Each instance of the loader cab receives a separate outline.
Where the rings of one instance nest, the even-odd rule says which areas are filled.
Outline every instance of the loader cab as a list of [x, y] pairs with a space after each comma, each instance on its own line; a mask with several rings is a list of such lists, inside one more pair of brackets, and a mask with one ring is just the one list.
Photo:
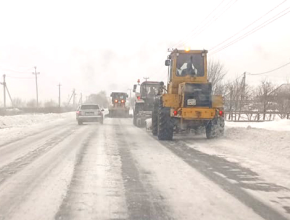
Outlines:
[[112, 100], [112, 104], [115, 106], [125, 106], [126, 100], [128, 97], [127, 93], [118, 92], [115, 92], [111, 93]]
[[146, 81], [148, 82], [143, 82], [140, 87], [141, 98], [151, 98], [155, 97], [158, 91], [160, 84], [159, 82], [150, 82]]
[[165, 62], [165, 65], [168, 66], [168, 84], [169, 92], [177, 94], [177, 88], [180, 83], [208, 83], [207, 76], [207, 50], [180, 50], [174, 49], [170, 54]]

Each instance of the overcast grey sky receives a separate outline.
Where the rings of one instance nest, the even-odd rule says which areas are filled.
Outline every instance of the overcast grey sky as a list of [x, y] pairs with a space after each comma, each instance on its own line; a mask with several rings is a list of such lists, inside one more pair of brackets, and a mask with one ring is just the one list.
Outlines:
[[[51, 0], [47, 1], [37, 0], [2, 1], [0, 3], [0, 75], [6, 74], [10, 92], [13, 98], [17, 97], [27, 100], [35, 98], [35, 83], [32, 73], [35, 65], [40, 73], [39, 78], [39, 98], [41, 102], [51, 99], [57, 101], [58, 93], [57, 83], [62, 83], [62, 99], [66, 101], [73, 88], [85, 95], [103, 90], [108, 92], [120, 90], [126, 92], [139, 79], [149, 75], [151, 80], [166, 80], [166, 68], [164, 64], [167, 48], [178, 46], [182, 49], [187, 46], [193, 49], [208, 49], [210, 59], [220, 60], [225, 66], [228, 71], [227, 79], [232, 79], [245, 71], [255, 73], [271, 70], [290, 61], [290, 13], [280, 18], [256, 32], [228, 47], [216, 53], [210, 49], [227, 39], [280, 4], [276, 9], [241, 33], [238, 37], [274, 16], [290, 7], [289, 0], [207, 0], [197, 1], [193, 0], [141, 1], [136, 0], [94, 1]], [[264, 75], [247, 77], [248, 83], [256, 83], [263, 78], [267, 77], [274, 82], [280, 83], [289, 79], [290, 65], [277, 71]], [[0, 91], [0, 102], [3, 101], [2, 89]]]

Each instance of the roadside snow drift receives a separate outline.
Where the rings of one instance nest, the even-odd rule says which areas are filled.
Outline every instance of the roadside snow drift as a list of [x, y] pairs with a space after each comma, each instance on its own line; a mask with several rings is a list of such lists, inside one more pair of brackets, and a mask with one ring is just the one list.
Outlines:
[[0, 116], [0, 129], [7, 128], [16, 127], [20, 127], [37, 124], [45, 123], [50, 122], [61, 119], [65, 119], [72, 116], [74, 113], [69, 112], [71, 113], [64, 113], [58, 114], [54, 113], [46, 114], [27, 114], [23, 115], [5, 116]]
[[65, 113], [57, 114], [53, 113], [49, 114], [29, 114], [25, 115], [5, 116], [0, 116], [0, 145], [4, 144], [17, 139], [22, 138], [48, 128], [54, 128], [58, 124], [66, 123], [71, 122], [71, 123], [75, 122], [75, 112]]

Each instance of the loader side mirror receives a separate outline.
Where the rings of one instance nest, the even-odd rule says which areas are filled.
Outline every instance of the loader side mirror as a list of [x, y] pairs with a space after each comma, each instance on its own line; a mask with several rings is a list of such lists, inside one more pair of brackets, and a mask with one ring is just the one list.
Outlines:
[[170, 66], [170, 60], [168, 59], [166, 60], [165, 61], [165, 66]]
[[133, 86], [133, 92], [136, 92], [137, 85], [135, 83]]

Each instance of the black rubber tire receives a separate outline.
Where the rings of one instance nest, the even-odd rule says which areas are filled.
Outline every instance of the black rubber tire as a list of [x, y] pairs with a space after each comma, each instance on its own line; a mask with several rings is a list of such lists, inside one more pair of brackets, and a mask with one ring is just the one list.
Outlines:
[[158, 114], [158, 139], [161, 140], [172, 140], [173, 138], [173, 128], [174, 128], [171, 117], [170, 116], [170, 108], [164, 107], [163, 106], [162, 102], [160, 102]]
[[133, 125], [136, 126], [138, 125], [135, 123], [137, 123], [137, 119], [135, 113], [133, 116]]
[[133, 125], [136, 126], [137, 126], [137, 108], [136, 105], [133, 113]]
[[206, 128], [206, 135], [207, 139], [212, 139], [220, 137], [224, 135], [224, 119], [222, 118], [216, 118], [209, 122]]
[[152, 113], [152, 119], [151, 117], [152, 123], [152, 133], [155, 137], [158, 133], [158, 106], [156, 105], [154, 105]]
[[135, 104], [135, 106], [133, 116], [133, 123], [137, 128], [138, 126], [137, 119], [138, 117], [137, 116], [140, 110], [140, 106], [137, 104]]
[[84, 123], [82, 121], [78, 120], [78, 125], [82, 125]]

